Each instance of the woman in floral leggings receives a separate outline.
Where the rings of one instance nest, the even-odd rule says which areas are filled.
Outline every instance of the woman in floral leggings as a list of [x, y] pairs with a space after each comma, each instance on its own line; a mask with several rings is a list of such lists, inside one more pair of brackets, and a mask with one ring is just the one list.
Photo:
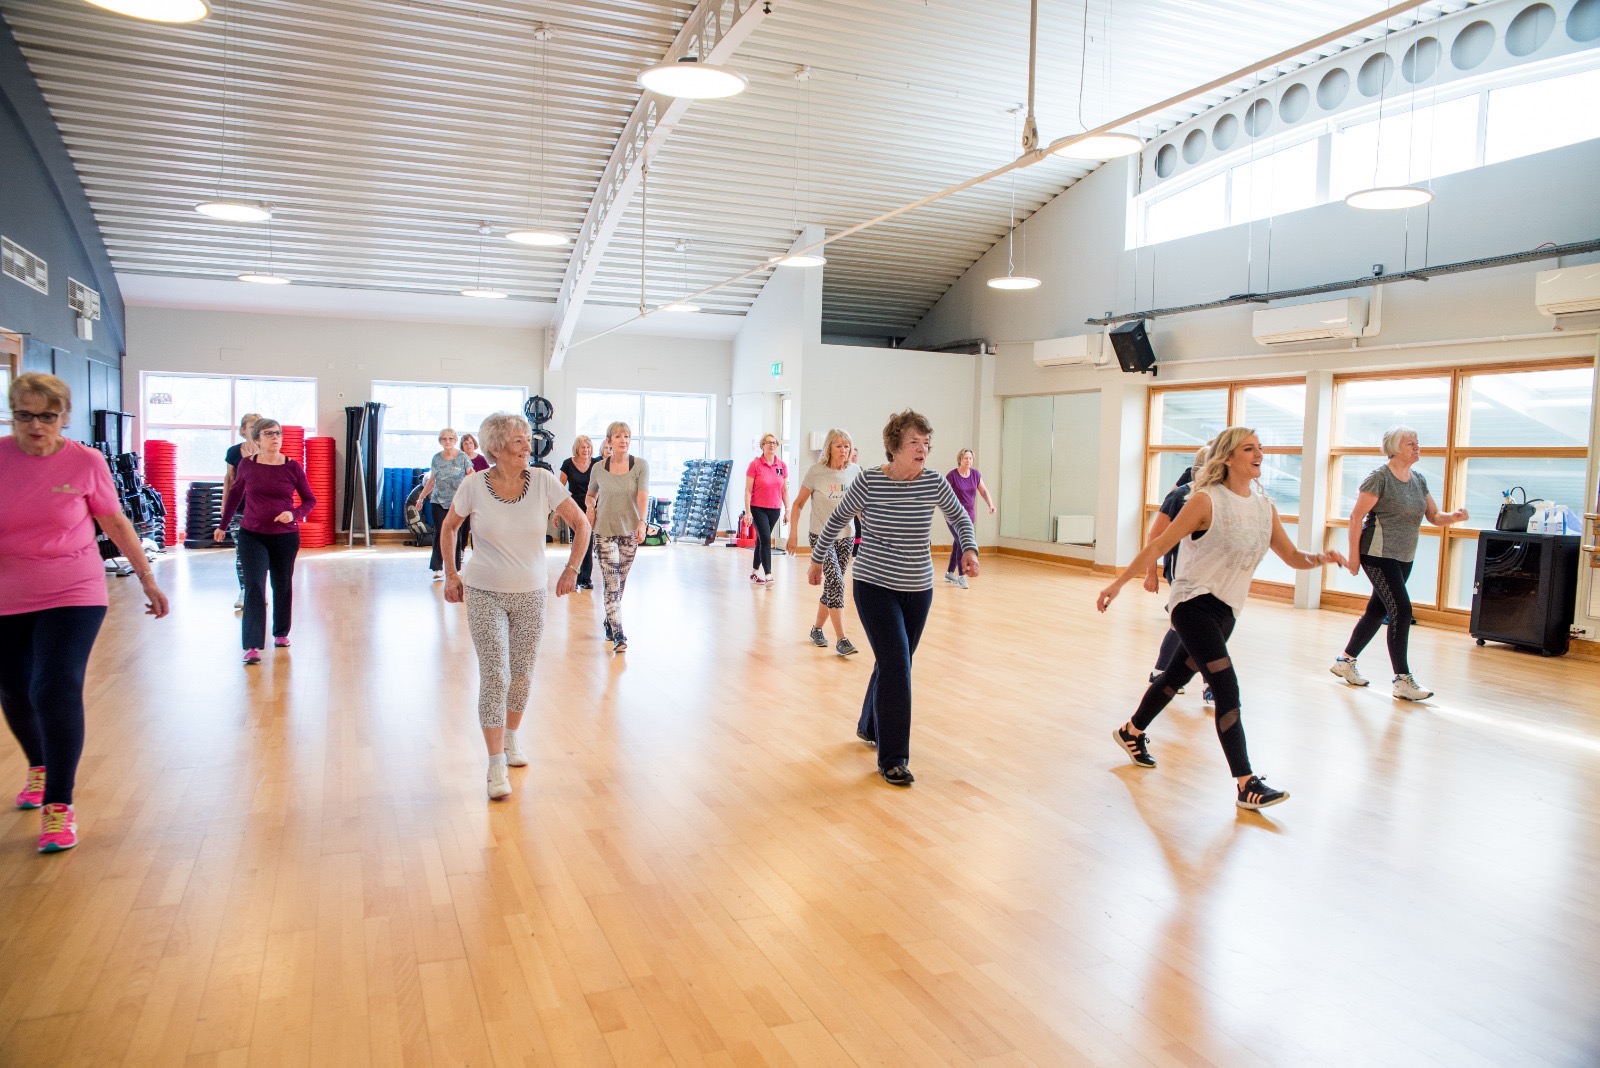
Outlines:
[[637, 548], [645, 538], [648, 501], [649, 468], [645, 459], [628, 454], [632, 431], [626, 422], [617, 421], [610, 424], [606, 434], [607, 452], [604, 462], [592, 468], [587, 499], [587, 516], [595, 534], [596, 561], [602, 573], [605, 613], [605, 631], [607, 640], [613, 643], [613, 652], [622, 652], [628, 647], [620, 616], [620, 603]]

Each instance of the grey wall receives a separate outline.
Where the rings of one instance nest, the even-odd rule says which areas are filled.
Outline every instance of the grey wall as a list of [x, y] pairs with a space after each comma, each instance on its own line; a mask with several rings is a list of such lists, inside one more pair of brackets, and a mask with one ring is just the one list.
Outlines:
[[[122, 301], [101, 236], [70, 158], [34, 80], [8, 28], [0, 20], [0, 162], [4, 169], [0, 198], [0, 233], [48, 262], [49, 294], [45, 296], [9, 277], [0, 277], [0, 328], [25, 335], [23, 370], [56, 373], [72, 387], [75, 413], [67, 432], [82, 442], [91, 439], [91, 410], [119, 405], [125, 329]], [[68, 275], [100, 292], [102, 311], [92, 342], [78, 339], [75, 316], [66, 304]]]

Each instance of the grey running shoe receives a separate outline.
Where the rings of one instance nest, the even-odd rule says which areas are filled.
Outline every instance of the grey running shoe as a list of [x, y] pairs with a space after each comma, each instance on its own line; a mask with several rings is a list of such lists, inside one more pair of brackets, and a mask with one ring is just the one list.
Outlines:
[[837, 655], [844, 657], [855, 654], [859, 651], [848, 638], [841, 638], [838, 642], [835, 647]]
[[1288, 792], [1274, 789], [1266, 784], [1263, 778], [1253, 775], [1238, 791], [1236, 803], [1239, 808], [1249, 810], [1257, 810], [1277, 804], [1285, 800], [1290, 796]]
[[1433, 696], [1433, 692], [1421, 687], [1410, 673], [1394, 676], [1392, 694], [1394, 698], [1418, 702], [1424, 701]]
[[948, 571], [944, 574], [944, 578], [947, 583], [959, 585], [959, 580], [957, 575], [954, 572]]
[[1338, 657], [1329, 669], [1331, 673], [1339, 677], [1351, 686], [1366, 687], [1370, 682], [1362, 676], [1357, 669], [1355, 658]]
[[820, 648], [826, 648], [829, 643], [823, 631], [820, 627], [812, 627], [809, 632], [809, 638], [814, 645]]
[[1120, 726], [1113, 733], [1113, 738], [1122, 748], [1132, 763], [1140, 768], [1153, 768], [1158, 766], [1148, 750], [1146, 734], [1135, 735]]

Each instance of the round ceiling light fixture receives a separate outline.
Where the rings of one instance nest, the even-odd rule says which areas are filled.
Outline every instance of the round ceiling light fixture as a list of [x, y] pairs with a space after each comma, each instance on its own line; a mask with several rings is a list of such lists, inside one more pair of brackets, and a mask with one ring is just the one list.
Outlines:
[[798, 253], [773, 257], [768, 260], [769, 264], [775, 266], [808, 267], [824, 266], [827, 262], [825, 256], [818, 252]]
[[467, 288], [459, 291], [461, 296], [479, 299], [506, 299], [509, 295], [502, 291], [486, 288]]
[[271, 208], [264, 204], [255, 202], [223, 200], [201, 202], [193, 209], [198, 213], [213, 219], [238, 222], [265, 222], [271, 218]]
[[1036, 288], [1042, 284], [1040, 279], [1028, 276], [1007, 275], [988, 279], [986, 284], [991, 288], [1003, 290], [1024, 290]]
[[1134, 135], [1118, 133], [1107, 133], [1081, 138], [1054, 150], [1053, 154], [1068, 158], [1088, 160], [1107, 160], [1134, 154], [1143, 148], [1143, 141]]
[[700, 62], [697, 56], [683, 56], [677, 61], [654, 65], [641, 72], [637, 80], [642, 87], [665, 96], [689, 99], [718, 99], [736, 95], [748, 88], [748, 78], [727, 68]]
[[661, 312], [680, 314], [697, 313], [702, 310], [700, 306], [684, 301], [677, 301], [661, 306], [657, 310]]
[[571, 243], [571, 239], [565, 235], [545, 230], [527, 229], [509, 231], [505, 234], [505, 238], [512, 242], [528, 246], [551, 247], [561, 247]]
[[209, 9], [204, 0], [88, 0], [92, 5], [114, 13], [144, 20], [166, 23], [185, 23], [198, 21], [208, 17]]
[[291, 279], [274, 273], [265, 273], [248, 272], [237, 275], [239, 281], [267, 285], [286, 285], [291, 283]]
[[1382, 186], [1352, 192], [1344, 198], [1347, 205], [1364, 210], [1401, 210], [1426, 205], [1435, 198], [1431, 190], [1417, 186]]

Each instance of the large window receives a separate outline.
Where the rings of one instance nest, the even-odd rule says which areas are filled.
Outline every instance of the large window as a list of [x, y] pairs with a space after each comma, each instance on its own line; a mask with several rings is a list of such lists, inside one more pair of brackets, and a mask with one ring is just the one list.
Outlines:
[[207, 375], [146, 372], [142, 377], [141, 412], [144, 439], [170, 440], [177, 446], [177, 502], [167, 502], [169, 508], [183, 508], [189, 484], [195, 481], [221, 481], [226, 471], [225, 452], [239, 440], [237, 428], [242, 415], [253, 413], [276, 419], [282, 424], [303, 427], [308, 437], [317, 434], [317, 381], [313, 379]]
[[[1301, 378], [1218, 385], [1159, 388], [1150, 390], [1143, 530], [1147, 531], [1164, 498], [1193, 459], [1196, 450], [1229, 426], [1243, 425], [1255, 428], [1265, 454], [1260, 486], [1272, 497], [1290, 539], [1296, 539], [1301, 508], [1302, 454], [1306, 383]], [[1292, 584], [1292, 570], [1270, 553], [1256, 574], [1261, 582]]]
[[1134, 246], [1168, 241], [1339, 200], [1351, 192], [1372, 186], [1406, 185], [1600, 137], [1600, 68], [1542, 77], [1526, 70], [1511, 73], [1525, 81], [1488, 87], [1481, 80], [1435, 92], [1399, 95], [1373, 106], [1300, 127], [1280, 138], [1262, 140], [1203, 165], [1136, 198]]
[[[1414, 602], [1423, 608], [1470, 611], [1479, 530], [1493, 528], [1505, 490], [1522, 485], [1530, 498], [1540, 497], [1580, 509], [1589, 496], [1585, 483], [1594, 373], [1591, 362], [1583, 359], [1553, 363], [1336, 378], [1334, 386], [1334, 422], [1329, 474], [1328, 546], [1343, 551], [1347, 545], [1348, 518], [1364, 477], [1382, 462], [1381, 438], [1389, 426], [1404, 425], [1417, 429], [1423, 455], [1417, 466], [1442, 512], [1465, 506], [1471, 516], [1466, 523], [1442, 529], [1424, 523], [1408, 590]], [[1324, 569], [1324, 590], [1364, 600], [1370, 590], [1364, 580], [1338, 568]]]
[[385, 467], [428, 468], [435, 453], [439, 451], [438, 438], [440, 431], [448, 427], [460, 433], [476, 432], [486, 416], [498, 411], [521, 413], [528, 394], [524, 387], [512, 386], [458, 385], [373, 381], [372, 400], [385, 404], [382, 461]]
[[[650, 466], [650, 496], [674, 498], [687, 460], [708, 458], [712, 453], [712, 396], [696, 394], [650, 393], [579, 389], [576, 394], [576, 421], [579, 433], [591, 437], [598, 457], [609, 425], [617, 420], [628, 424], [633, 434], [629, 451], [644, 458]], [[553, 466], [559, 466], [559, 458], [569, 454], [571, 442], [558, 442]]]

